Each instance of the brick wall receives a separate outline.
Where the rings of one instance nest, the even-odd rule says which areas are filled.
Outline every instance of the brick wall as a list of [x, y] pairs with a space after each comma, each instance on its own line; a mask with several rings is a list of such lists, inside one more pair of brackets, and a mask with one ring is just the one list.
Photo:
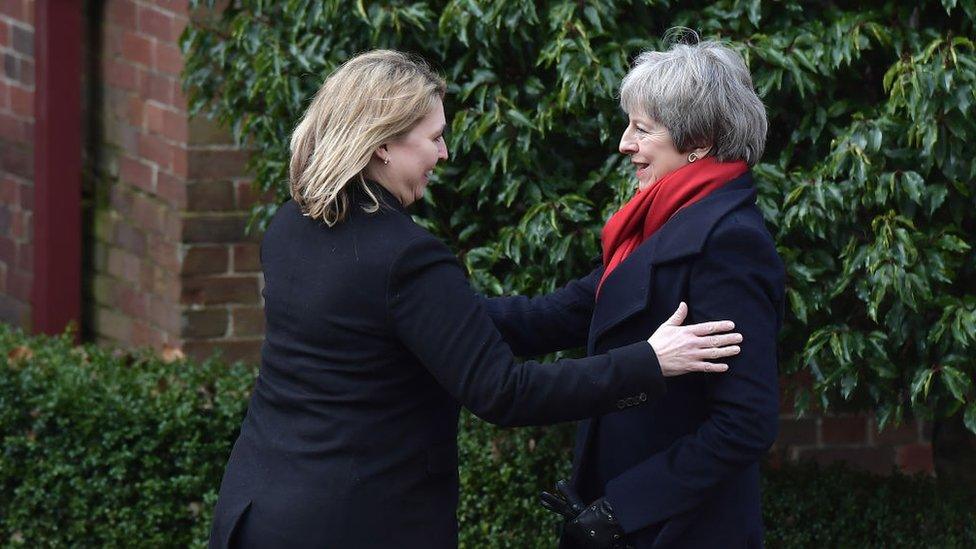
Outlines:
[[101, 129], [94, 138], [102, 142], [92, 169], [96, 187], [94, 221], [92, 315], [93, 330], [97, 340], [127, 345], [180, 348], [197, 359], [221, 349], [226, 359], [256, 359], [261, 341], [260, 282], [256, 239], [245, 237], [246, 211], [255, 200], [243, 175], [246, 153], [233, 145], [228, 134], [202, 119], [190, 119], [178, 78], [184, 62], [177, 41], [190, 16], [186, 2], [175, 0], [107, 0], [101, 13], [91, 13], [100, 36], [94, 43], [99, 74], [93, 79], [100, 89], [92, 108], [100, 111]]
[[876, 419], [872, 414], [827, 414], [817, 410], [799, 418], [792, 407], [793, 397], [791, 389], [798, 384], [810, 386], [804, 375], [795, 378], [781, 380], [784, 390], [780, 421], [780, 433], [771, 453], [773, 464], [783, 461], [802, 461], [811, 460], [823, 464], [842, 461], [855, 467], [886, 475], [896, 470], [909, 474], [933, 472], [933, 465], [931, 441], [931, 423], [909, 420], [896, 427], [890, 425], [879, 431]]
[[0, 0], [0, 57], [4, 66], [0, 75], [0, 321], [30, 327], [30, 298], [33, 256], [32, 235], [33, 187], [34, 76], [34, 51], [33, 0]]

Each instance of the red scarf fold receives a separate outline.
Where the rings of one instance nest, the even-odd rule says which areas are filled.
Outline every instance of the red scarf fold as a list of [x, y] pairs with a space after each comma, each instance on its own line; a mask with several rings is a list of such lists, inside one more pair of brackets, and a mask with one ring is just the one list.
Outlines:
[[679, 210], [695, 203], [726, 183], [746, 172], [748, 167], [745, 161], [719, 162], [710, 156], [675, 170], [648, 187], [640, 191], [612, 216], [603, 228], [602, 237], [604, 271], [597, 289], [597, 296], [603, 283], [612, 271], [642, 243], [656, 232]]

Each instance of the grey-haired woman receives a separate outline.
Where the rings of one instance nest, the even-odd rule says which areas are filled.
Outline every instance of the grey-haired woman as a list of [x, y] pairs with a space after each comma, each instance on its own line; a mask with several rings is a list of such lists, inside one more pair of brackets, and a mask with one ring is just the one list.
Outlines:
[[[634, 195], [607, 223], [603, 231], [603, 264], [589, 275], [552, 294], [536, 298], [512, 297], [487, 300], [489, 313], [516, 353], [529, 356], [584, 344], [591, 355], [641, 339], [646, 331], [668, 317], [680, 302], [687, 302], [692, 320], [733, 319], [746, 341], [740, 354], [728, 360], [729, 371], [721, 376], [702, 373], [667, 379], [667, 394], [647, 407], [631, 407], [633, 401], [621, 401], [616, 412], [581, 422], [577, 438], [572, 480], [558, 484], [556, 494], [544, 493], [543, 504], [566, 517], [561, 547], [760, 547], [763, 535], [759, 487], [759, 462], [775, 439], [778, 425], [777, 335], [782, 322], [785, 271], [759, 211], [750, 170], [763, 153], [767, 126], [765, 112], [742, 57], [726, 46], [712, 41], [640, 54], [621, 86], [621, 104], [629, 119], [618, 148], [631, 161], [637, 185]], [[701, 356], [707, 358], [717, 351], [703, 348]]]

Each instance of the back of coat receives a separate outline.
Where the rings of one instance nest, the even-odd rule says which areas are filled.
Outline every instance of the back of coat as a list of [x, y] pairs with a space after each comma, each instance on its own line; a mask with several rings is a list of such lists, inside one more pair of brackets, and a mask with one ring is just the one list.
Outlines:
[[368, 215], [355, 206], [346, 221], [331, 228], [302, 215], [294, 202], [283, 204], [264, 237], [262, 256], [267, 327], [260, 371], [246, 417], [226, 471], [219, 502], [215, 516], [214, 537], [229, 536], [238, 518], [246, 515], [245, 538], [265, 546], [312, 547], [384, 547], [456, 545], [457, 464], [456, 441], [458, 406], [391, 332], [386, 303], [389, 266], [405, 243], [424, 235], [422, 230], [397, 211]]
[[388, 192], [374, 184], [371, 189], [382, 205], [370, 214], [360, 206], [371, 202], [361, 188], [353, 195], [346, 220], [330, 228], [302, 214], [294, 202], [285, 203], [276, 214], [262, 242], [266, 328], [261, 367], [244, 423], [227, 465], [214, 515], [211, 547], [457, 547], [457, 425], [459, 402], [483, 419], [502, 425], [546, 424], [583, 418], [613, 409], [617, 400], [642, 395], [649, 401], [663, 392], [663, 379], [652, 348], [643, 340], [596, 357], [561, 360], [553, 364], [517, 363], [470, 287], [456, 258], [445, 245], [415, 223]]

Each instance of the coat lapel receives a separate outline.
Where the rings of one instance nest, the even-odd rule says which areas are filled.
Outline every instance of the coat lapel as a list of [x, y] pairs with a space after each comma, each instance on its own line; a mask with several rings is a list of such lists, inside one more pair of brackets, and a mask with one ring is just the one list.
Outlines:
[[[746, 172], [702, 200], [680, 211], [649, 239], [643, 243], [614, 270], [604, 282], [597, 300], [591, 323], [587, 354], [595, 354], [597, 341], [601, 335], [649, 306], [654, 271], [658, 266], [699, 254], [717, 222], [728, 213], [746, 203], [755, 203], [756, 194], [750, 173]], [[600, 417], [580, 421], [575, 444], [572, 480], [574, 486], [579, 487], [580, 476], [593, 432], [599, 428]]]
[[596, 303], [590, 328], [589, 353], [594, 353], [596, 341], [601, 335], [647, 307], [649, 300], [655, 266], [682, 259], [699, 254], [714, 226], [723, 216], [746, 202], [754, 202], [756, 194], [750, 174], [747, 172], [707, 197], [680, 211], [650, 238], [635, 249], [607, 278], [602, 286]]

